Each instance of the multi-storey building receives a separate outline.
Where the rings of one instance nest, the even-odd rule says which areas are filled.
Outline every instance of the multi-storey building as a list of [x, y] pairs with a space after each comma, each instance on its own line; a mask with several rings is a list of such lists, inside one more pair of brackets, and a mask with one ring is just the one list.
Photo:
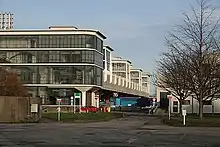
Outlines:
[[92, 94], [94, 88], [102, 86], [103, 64], [103, 40], [107, 38], [100, 32], [95, 30], [81, 29], [74, 27], [63, 27], [55, 26], [48, 29], [36, 30], [5, 30], [0, 32], [0, 58], [4, 58], [11, 63], [1, 63], [1, 66], [6, 66], [15, 70], [20, 76], [22, 81], [28, 88], [30, 95], [43, 97], [45, 102], [48, 101], [53, 104], [56, 102], [56, 97], [60, 96], [67, 97], [72, 96], [74, 92], [78, 91], [82, 92], [82, 107], [92, 102], [92, 99], [86, 99], [86, 95]]
[[13, 19], [13, 14], [9, 12], [10, 13], [4, 12], [0, 12], [0, 30], [12, 29], [13, 27], [13, 21], [14, 17]]
[[4, 30], [0, 31], [0, 59], [6, 60], [8, 62], [0, 63], [0, 66], [4, 66], [16, 72], [19, 76], [23, 84], [28, 88], [28, 92], [31, 97], [41, 97], [44, 104], [56, 104], [56, 98], [62, 98], [62, 105], [70, 105], [70, 98], [77, 94], [79, 98], [76, 103], [76, 105], [87, 106], [98, 106], [99, 102], [100, 92], [107, 92], [108, 97], [114, 93], [120, 93], [140, 97], [146, 97], [150, 94], [141, 88], [142, 84], [131, 81], [130, 74], [130, 70], [131, 62], [120, 58], [116, 58], [112, 59], [112, 53], [113, 49], [109, 46], [103, 46], [103, 42], [106, 38], [103, 34], [96, 30], [80, 29], [70, 26], [53, 26], [48, 29], [32, 30]]

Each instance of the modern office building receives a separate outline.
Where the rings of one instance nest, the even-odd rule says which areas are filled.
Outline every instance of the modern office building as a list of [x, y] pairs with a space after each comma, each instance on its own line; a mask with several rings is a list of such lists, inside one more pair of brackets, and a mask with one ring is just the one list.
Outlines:
[[103, 43], [106, 38], [103, 34], [96, 30], [83, 29], [79, 29], [73, 26], [53, 26], [48, 29], [28, 30], [23, 30], [9, 29], [0, 31], [0, 59], [4, 59], [0, 65], [12, 70], [18, 74], [22, 82], [28, 88], [29, 96], [34, 97], [41, 96], [43, 104], [56, 104], [56, 98], [62, 98], [62, 105], [70, 105], [70, 98], [77, 94], [80, 98], [76, 100], [76, 105], [89, 106], [99, 106], [99, 98], [102, 98], [101, 94], [105, 93], [106, 98], [110, 97], [115, 93], [137, 97], [148, 97], [149, 93], [145, 90], [141, 89], [142, 84], [131, 81], [130, 72], [131, 62], [118, 57], [116, 58], [112, 58], [113, 49], [107, 45], [103, 46]]
[[[68, 99], [75, 92], [81, 92], [82, 96], [82, 106], [89, 105], [92, 103], [92, 99], [86, 99], [87, 95], [91, 95], [93, 89], [101, 87], [103, 82], [103, 40], [107, 38], [100, 32], [95, 30], [81, 29], [69, 26], [65, 27], [53, 26], [48, 29], [34, 30], [8, 30], [0, 31], [0, 58], [4, 58], [11, 63], [1, 63], [1, 66], [6, 66], [9, 68], [13, 69], [19, 74], [22, 81], [28, 88], [30, 95], [34, 97], [39, 96], [43, 98], [43, 103], [55, 104], [57, 97], [61, 96]], [[62, 103], [66, 103], [64, 99]]]
[[13, 19], [13, 14], [9, 12], [10, 13], [4, 12], [0, 12], [0, 30], [12, 29], [13, 27], [13, 21], [14, 17]]

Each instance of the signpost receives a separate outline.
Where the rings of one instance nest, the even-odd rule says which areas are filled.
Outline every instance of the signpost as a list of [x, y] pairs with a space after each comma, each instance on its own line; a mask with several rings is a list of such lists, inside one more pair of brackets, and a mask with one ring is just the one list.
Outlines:
[[168, 115], [170, 121], [171, 113], [171, 103], [172, 95], [167, 95], [167, 97], [169, 100], [168, 111]]
[[76, 110], [75, 109], [76, 103], [76, 99], [79, 99], [79, 113], [81, 109], [81, 93], [79, 91], [78, 93], [74, 93], [74, 114]]
[[60, 104], [61, 106], [61, 98], [57, 98], [58, 106], [57, 111], [58, 109], [58, 121], [60, 121], [61, 117], [61, 112], [60, 114], [61, 109]]
[[75, 115], [75, 101], [73, 96], [72, 95], [70, 99], [71, 103], [71, 106], [73, 106], [73, 111]]
[[183, 123], [184, 127], [186, 123], [185, 116], [186, 118], [186, 110], [182, 110], [183, 119]]
[[156, 98], [153, 98], [153, 107], [155, 107], [156, 102]]
[[96, 94], [95, 94], [96, 106], [98, 109], [98, 105], [99, 97], [100, 97], [98, 93]]
[[31, 104], [31, 112], [33, 113], [37, 113], [38, 111], [38, 104]]
[[118, 97], [118, 93], [115, 93], [114, 91], [113, 96], [114, 97], [116, 97], [114, 98]]

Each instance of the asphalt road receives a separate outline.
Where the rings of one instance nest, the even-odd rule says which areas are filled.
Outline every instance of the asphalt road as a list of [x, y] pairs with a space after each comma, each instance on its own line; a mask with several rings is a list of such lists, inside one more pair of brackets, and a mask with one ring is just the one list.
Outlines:
[[[140, 147], [144, 146], [149, 147], [214, 147], [220, 147], [220, 128], [179, 128], [163, 126], [158, 124], [155, 118], [144, 116], [135, 116], [131, 115], [121, 119], [107, 122], [76, 124], [62, 124], [56, 123], [34, 124], [0, 124], [0, 146], [14, 147], [18, 146], [19, 147], [38, 147], [49, 146], [53, 147], [60, 146], [64, 147], [67, 146], [85, 147], [89, 146], [100, 147], [115, 147]], [[152, 122], [148, 125], [144, 124], [148, 121]]]

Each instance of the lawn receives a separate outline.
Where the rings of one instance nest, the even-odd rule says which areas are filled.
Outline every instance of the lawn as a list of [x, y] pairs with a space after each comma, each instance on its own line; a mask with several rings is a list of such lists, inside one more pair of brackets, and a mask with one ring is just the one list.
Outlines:
[[[115, 113], [80, 113], [82, 114], [76, 113], [77, 114], [69, 113], [61, 113], [61, 122], [66, 122], [70, 123], [79, 122], [90, 122], [103, 121], [107, 121], [117, 118], [123, 117], [123, 114]], [[44, 120], [46, 119], [52, 121], [57, 121], [57, 113], [42, 113], [42, 119]]]
[[[200, 116], [186, 116], [186, 123], [185, 127], [186, 126], [191, 127], [220, 127], [220, 117], [219, 115], [215, 116], [217, 115], [206, 115], [206, 117], [205, 115], [201, 121], [199, 117]], [[162, 119], [162, 123], [167, 125], [174, 126], [184, 126], [183, 122], [181, 117], [177, 116], [173, 117], [171, 117], [171, 121], [170, 119], [169, 121], [167, 117]]]

